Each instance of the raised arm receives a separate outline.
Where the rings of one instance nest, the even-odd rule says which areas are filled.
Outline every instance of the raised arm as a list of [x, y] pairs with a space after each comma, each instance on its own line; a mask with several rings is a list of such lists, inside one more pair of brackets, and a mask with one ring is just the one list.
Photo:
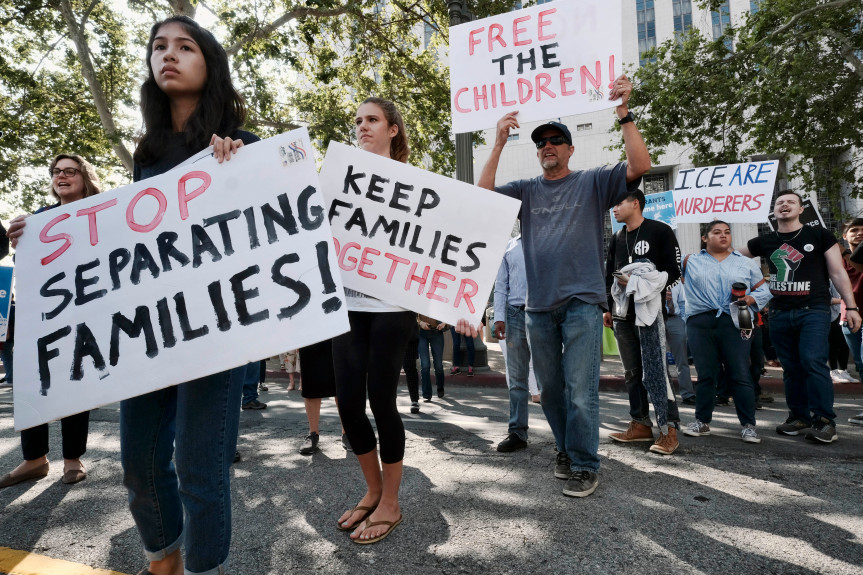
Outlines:
[[488, 159], [483, 169], [477, 185], [486, 189], [493, 190], [494, 188], [496, 174], [501, 154], [508, 140], [510, 130], [514, 128], [520, 128], [516, 116], [519, 111], [515, 111], [505, 114], [497, 123], [495, 142]]
[[[637, 128], [634, 122], [628, 122], [621, 125], [627, 163], [627, 182], [631, 182], [643, 176], [651, 167], [650, 156], [643, 138]], [[614, 82], [608, 98], [612, 100], [622, 98], [622, 103], [616, 107], [616, 113], [619, 119], [626, 117], [629, 112], [628, 104], [632, 89], [632, 83], [625, 75], [620, 75]]]

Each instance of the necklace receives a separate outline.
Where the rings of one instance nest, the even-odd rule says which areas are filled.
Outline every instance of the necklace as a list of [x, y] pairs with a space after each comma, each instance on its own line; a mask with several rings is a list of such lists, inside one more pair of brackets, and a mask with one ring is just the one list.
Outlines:
[[[784, 239], [779, 236], [780, 233], [777, 229], [776, 233], [778, 239], [782, 240], [787, 243], [792, 241], [798, 237], [804, 228], [805, 226], [804, 224], [797, 232], [793, 237], [786, 239]], [[790, 232], [781, 232], [784, 233], [792, 233]]]
[[641, 225], [639, 227], [636, 234], [635, 241], [631, 251], [629, 246], [628, 237], [629, 232], [625, 226], [624, 228], [626, 232], [626, 238], [625, 238], [628, 257], [628, 263], [632, 263], [633, 259], [632, 254], [638, 244], [638, 238], [640, 233]]

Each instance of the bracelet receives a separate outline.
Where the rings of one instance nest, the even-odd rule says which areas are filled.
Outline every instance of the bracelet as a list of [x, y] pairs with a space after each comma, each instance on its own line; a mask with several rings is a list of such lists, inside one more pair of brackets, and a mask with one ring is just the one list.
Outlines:
[[846, 307], [846, 311], [858, 311], [859, 313], [859, 308], [857, 307]]

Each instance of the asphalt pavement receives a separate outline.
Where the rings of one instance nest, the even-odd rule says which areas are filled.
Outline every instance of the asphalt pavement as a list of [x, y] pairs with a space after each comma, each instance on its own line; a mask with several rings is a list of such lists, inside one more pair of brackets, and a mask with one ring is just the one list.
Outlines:
[[[406, 388], [401, 386], [398, 401], [408, 435], [401, 498], [404, 521], [387, 540], [368, 546], [357, 545], [335, 527], [337, 517], [361, 498], [364, 487], [355, 457], [341, 448], [338, 415], [331, 399], [323, 402], [320, 452], [308, 458], [297, 453], [308, 430], [301, 396], [278, 377], [259, 398], [269, 404], [265, 411], [242, 411], [239, 446], [243, 459], [233, 467], [233, 537], [229, 572], [239, 574], [328, 573], [620, 573], [861, 574], [863, 562], [863, 428], [844, 423], [863, 408], [863, 385], [837, 387], [838, 441], [826, 446], [776, 434], [773, 427], [785, 419], [785, 407], [774, 376], [765, 381], [777, 399], [757, 412], [762, 444], [743, 444], [733, 407], [716, 408], [710, 437], [680, 438], [680, 449], [669, 458], [648, 452], [648, 444], [621, 445], [610, 442], [607, 434], [625, 429], [628, 421], [627, 397], [620, 390], [620, 363], [603, 361], [599, 488], [591, 497], [576, 499], [562, 496], [563, 481], [553, 478], [554, 442], [539, 405], [531, 404], [529, 448], [510, 454], [497, 453], [494, 446], [507, 435], [508, 397], [499, 371], [447, 378], [447, 396], [421, 405], [422, 413], [411, 416]], [[92, 412], [88, 451], [84, 458], [90, 477], [76, 486], [62, 485], [58, 423], [51, 424], [51, 471], [46, 479], [0, 490], [0, 546], [118, 573], [136, 574], [145, 564], [121, 483], [117, 403]], [[0, 387], [0, 473], [6, 473], [20, 462], [19, 436], [12, 428], [11, 390]], [[681, 406], [684, 424], [693, 419], [693, 408]], [[80, 568], [69, 573], [108, 573]]]

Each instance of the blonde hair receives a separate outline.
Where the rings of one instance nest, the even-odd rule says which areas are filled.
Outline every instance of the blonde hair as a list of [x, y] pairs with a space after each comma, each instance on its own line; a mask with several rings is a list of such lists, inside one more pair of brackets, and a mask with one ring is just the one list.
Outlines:
[[59, 196], [54, 189], [53, 180], [53, 171], [59, 161], [63, 159], [68, 159], [77, 163], [84, 182], [84, 193], [81, 199], [95, 195], [101, 192], [99, 179], [92, 165], [82, 157], [76, 154], [58, 154], [51, 163], [49, 169], [49, 174], [52, 178], [52, 183], [50, 189], [50, 193], [55, 199], [60, 200]]

